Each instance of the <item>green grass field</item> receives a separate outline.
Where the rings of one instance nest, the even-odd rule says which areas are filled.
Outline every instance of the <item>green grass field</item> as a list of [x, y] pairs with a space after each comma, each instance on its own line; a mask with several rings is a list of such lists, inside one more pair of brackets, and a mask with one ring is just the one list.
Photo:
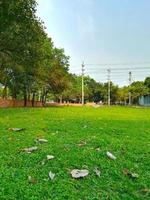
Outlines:
[[[0, 199], [3, 200], [63, 200], [100, 200], [111, 199], [115, 200], [120, 199], [130, 200], [135, 199], [150, 199], [150, 109], [111, 107], [113, 108], [92, 108], [58, 107], [60, 108], [20, 109], [0, 109], [0, 134], [1, 138], [0, 143]], [[89, 175], [82, 179], [73, 179], [69, 171], [76, 169], [89, 169]], [[38, 145], [38, 150], [30, 154], [21, 151], [21, 149]], [[123, 169], [127, 169], [133, 173], [137, 173], [140, 177], [133, 179], [123, 173]], [[55, 158], [47, 162], [43, 165], [41, 164], [47, 154], [56, 156]], [[34, 140], [38, 138], [44, 138], [49, 141], [45, 144], [36, 144]], [[25, 128], [25, 131], [19, 132], [14, 132], [7, 129], [12, 127]], [[106, 154], [107, 150], [111, 152], [118, 158], [115, 160], [109, 159]], [[94, 171], [95, 166], [101, 170], [101, 176], [97, 177]], [[49, 170], [56, 174], [54, 179], [50, 180], [48, 177]], [[35, 184], [28, 181], [28, 176], [35, 178]]]

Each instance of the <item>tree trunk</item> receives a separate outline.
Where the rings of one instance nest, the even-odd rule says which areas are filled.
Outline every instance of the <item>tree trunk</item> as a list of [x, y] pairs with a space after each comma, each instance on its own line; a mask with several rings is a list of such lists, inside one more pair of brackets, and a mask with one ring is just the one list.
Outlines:
[[27, 105], [27, 95], [26, 86], [24, 89], [24, 107], [28, 106]]
[[62, 94], [59, 99], [60, 103], [61, 105], [62, 103]]
[[3, 91], [2, 97], [3, 99], [7, 99], [7, 86], [5, 84]]
[[47, 96], [47, 92], [44, 97], [44, 105], [46, 105]]
[[35, 99], [35, 93], [33, 93], [32, 100], [32, 107], [34, 107]]
[[13, 88], [12, 98], [15, 100], [17, 99], [17, 94], [15, 86]]
[[28, 95], [28, 101], [30, 101], [30, 92]]
[[42, 94], [41, 97], [41, 101], [44, 106], [44, 94]]

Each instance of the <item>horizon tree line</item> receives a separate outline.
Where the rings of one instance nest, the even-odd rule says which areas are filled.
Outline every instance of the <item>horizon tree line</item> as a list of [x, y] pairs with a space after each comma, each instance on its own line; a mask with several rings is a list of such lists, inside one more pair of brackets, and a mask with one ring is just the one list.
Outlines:
[[[36, 0], [16, 0], [18, 1], [11, 0], [7, 1], [5, 0], [1, 0], [1, 15], [0, 22], [1, 26], [0, 41], [0, 85], [1, 83], [0, 94], [1, 98], [5, 99], [9, 98], [14, 99], [24, 99], [24, 106], [27, 106], [27, 100], [32, 101], [32, 106], [36, 100], [42, 101], [43, 105], [49, 100], [53, 100], [57, 102], [81, 102], [81, 76], [69, 73], [69, 56], [66, 55], [64, 49], [55, 47], [52, 39], [46, 34], [44, 24], [36, 15], [36, 10], [37, 4]], [[130, 87], [126, 87], [120, 88], [111, 82], [111, 102], [114, 103], [118, 101], [128, 102], [128, 92], [131, 91], [133, 103], [137, 103], [139, 96], [143, 95], [150, 94], [150, 77], [147, 77], [144, 82], [140, 81], [132, 83]], [[85, 98], [86, 102], [98, 102], [100, 101], [107, 102], [107, 93], [108, 83], [100, 83], [96, 81], [88, 76], [84, 77], [85, 91]]]

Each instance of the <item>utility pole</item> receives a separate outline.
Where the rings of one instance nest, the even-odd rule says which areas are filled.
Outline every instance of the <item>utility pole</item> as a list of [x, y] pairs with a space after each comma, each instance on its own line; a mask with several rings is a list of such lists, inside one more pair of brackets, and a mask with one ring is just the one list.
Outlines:
[[130, 88], [132, 80], [132, 72], [130, 70], [129, 75], [129, 105], [130, 107], [132, 103], [131, 100], [131, 93]]
[[82, 105], [84, 105], [84, 61], [82, 64]]
[[110, 69], [107, 70], [108, 76], [108, 106], [110, 106], [110, 100], [111, 102], [110, 95], [110, 71], [111, 73]]

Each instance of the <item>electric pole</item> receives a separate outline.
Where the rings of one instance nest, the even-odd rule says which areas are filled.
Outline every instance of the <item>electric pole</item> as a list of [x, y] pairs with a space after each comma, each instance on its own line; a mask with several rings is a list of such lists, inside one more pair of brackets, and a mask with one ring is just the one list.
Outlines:
[[110, 100], [111, 102], [110, 95], [110, 71], [111, 73], [110, 69], [107, 70], [108, 76], [108, 106], [110, 106]]
[[84, 105], [84, 61], [82, 64], [82, 105]]
[[130, 70], [129, 75], [129, 103], [130, 107], [132, 103], [131, 100], [131, 93], [130, 88], [132, 81], [132, 72]]

